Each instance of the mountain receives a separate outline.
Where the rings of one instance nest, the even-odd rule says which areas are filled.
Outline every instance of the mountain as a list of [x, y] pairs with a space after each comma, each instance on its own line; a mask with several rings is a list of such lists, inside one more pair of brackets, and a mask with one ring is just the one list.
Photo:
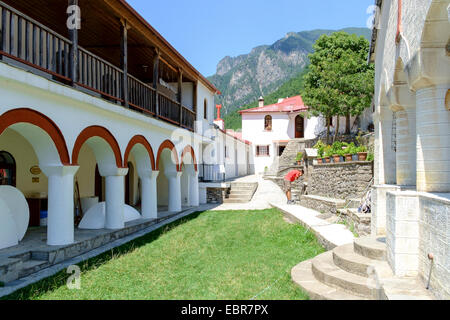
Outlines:
[[[241, 106], [248, 104], [256, 100], [261, 96], [265, 96], [277, 90], [282, 84], [300, 74], [308, 64], [308, 54], [313, 52], [313, 45], [318, 38], [323, 34], [330, 34], [337, 31], [333, 30], [311, 30], [313, 31], [292, 32], [288, 33], [284, 38], [277, 41], [271, 45], [263, 45], [252, 49], [250, 53], [234, 57], [225, 57], [218, 64], [216, 74], [208, 78], [223, 94], [217, 98], [216, 103], [224, 105], [224, 115], [230, 114]], [[347, 28], [338, 31], [343, 31], [370, 39], [371, 35], [371, 31], [366, 28]]]

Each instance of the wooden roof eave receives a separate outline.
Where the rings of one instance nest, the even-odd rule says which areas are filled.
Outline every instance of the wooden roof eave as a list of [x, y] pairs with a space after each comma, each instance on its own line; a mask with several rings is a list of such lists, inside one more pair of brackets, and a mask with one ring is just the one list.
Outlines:
[[192, 78], [200, 80], [205, 86], [215, 93], [220, 91], [198, 71], [166, 40], [135, 10], [124, 0], [103, 0], [119, 17], [126, 20], [129, 25], [143, 35], [158, 48], [176, 64], [182, 67], [187, 75]]

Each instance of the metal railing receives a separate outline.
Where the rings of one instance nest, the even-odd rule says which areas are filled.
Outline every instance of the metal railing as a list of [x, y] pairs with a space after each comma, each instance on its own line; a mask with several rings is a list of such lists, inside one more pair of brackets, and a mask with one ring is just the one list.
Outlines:
[[207, 164], [202, 164], [200, 165], [199, 166], [199, 178], [201, 182], [223, 182], [227, 179], [226, 178], [225, 172], [220, 172], [220, 165], [212, 164], [213, 165]]

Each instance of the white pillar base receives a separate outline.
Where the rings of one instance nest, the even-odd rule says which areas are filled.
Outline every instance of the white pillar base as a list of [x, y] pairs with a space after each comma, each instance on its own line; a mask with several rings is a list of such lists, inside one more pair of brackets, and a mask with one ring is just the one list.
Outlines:
[[171, 172], [166, 174], [169, 184], [169, 196], [168, 211], [171, 212], [178, 212], [182, 211], [181, 198], [181, 179], [182, 172]]
[[157, 206], [157, 178], [159, 174], [159, 171], [152, 171], [145, 173], [140, 174], [142, 190], [141, 193], [141, 202], [142, 206], [141, 211], [142, 217], [145, 219], [157, 219], [158, 215]]
[[106, 191], [105, 198], [106, 202], [105, 217], [105, 227], [112, 230], [123, 229], [125, 225], [124, 218], [125, 194], [124, 178], [129, 170], [123, 168], [115, 170], [114, 174], [110, 174], [105, 177], [106, 185], [105, 187]]
[[66, 245], [74, 243], [74, 177], [80, 166], [44, 166], [40, 168], [48, 178], [48, 211], [47, 234], [47, 244], [54, 246]]
[[198, 176], [198, 172], [195, 172], [195, 174], [191, 176], [190, 177], [189, 185], [190, 183], [189, 189], [190, 187], [189, 198], [190, 196], [189, 202], [190, 206], [194, 207], [198, 207], [200, 203], [199, 194], [199, 187]]

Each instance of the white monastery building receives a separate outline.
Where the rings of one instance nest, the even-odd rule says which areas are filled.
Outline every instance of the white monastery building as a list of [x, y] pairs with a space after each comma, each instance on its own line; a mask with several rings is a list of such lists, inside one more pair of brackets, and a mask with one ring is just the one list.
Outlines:
[[[254, 165], [256, 173], [261, 173], [265, 171], [265, 168], [270, 168], [277, 157], [281, 156], [289, 141], [293, 139], [313, 140], [326, 130], [326, 120], [322, 117], [309, 116], [308, 112], [310, 107], [304, 105], [301, 95], [288, 98], [279, 100], [278, 103], [271, 105], [264, 105], [264, 100], [261, 96], [259, 100], [259, 107], [239, 111], [242, 117], [242, 139], [249, 141], [253, 146]], [[334, 131], [334, 125], [336, 122], [336, 116], [331, 121], [331, 131]], [[356, 117], [351, 117], [351, 126], [355, 124]], [[344, 134], [345, 126], [340, 126], [340, 132]], [[345, 123], [345, 117], [340, 118], [341, 123]]]
[[376, 0], [378, 9], [371, 47], [370, 60], [375, 63], [376, 70], [375, 107], [375, 184], [373, 195], [372, 235], [386, 236], [387, 260], [397, 276], [418, 276], [426, 283], [430, 282], [430, 289], [438, 298], [450, 299], [450, 86], [450, 0]]
[[206, 202], [206, 189], [201, 187], [203, 182], [227, 179], [251, 173], [249, 144], [217, 129], [214, 123], [214, 96], [219, 92], [145, 20], [124, 0], [77, 0], [63, 1], [46, 1], [46, 6], [37, 0], [1, 0], [0, 8], [0, 249], [21, 243], [29, 226], [39, 226], [44, 213], [48, 213], [46, 244], [53, 246], [73, 244], [75, 240], [75, 218], [84, 215], [78, 228], [121, 230], [129, 221], [155, 219], [164, 214], [175, 213]]

